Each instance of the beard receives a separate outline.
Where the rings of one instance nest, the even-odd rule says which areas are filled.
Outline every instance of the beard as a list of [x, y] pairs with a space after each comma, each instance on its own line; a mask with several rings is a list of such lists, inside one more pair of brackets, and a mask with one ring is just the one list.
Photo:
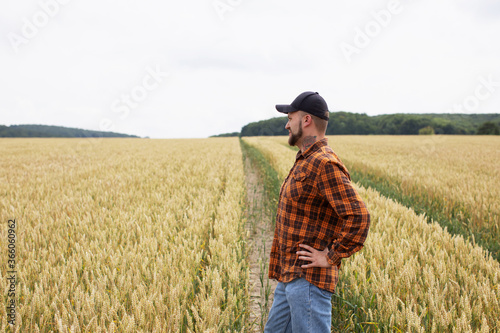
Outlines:
[[302, 136], [302, 128], [301, 123], [299, 123], [299, 127], [298, 132], [294, 134], [290, 129], [290, 133], [291, 135], [289, 137], [288, 142], [290, 146], [295, 146], [297, 142]]

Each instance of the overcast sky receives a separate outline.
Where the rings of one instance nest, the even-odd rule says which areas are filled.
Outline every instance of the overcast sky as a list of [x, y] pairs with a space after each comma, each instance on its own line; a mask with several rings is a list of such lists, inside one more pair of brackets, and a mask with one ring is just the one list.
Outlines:
[[60, 0], [22, 1], [9, 0], [0, 2], [0, 124], [48, 124], [98, 130], [106, 130], [155, 138], [193, 138], [240, 130], [247, 123], [279, 116], [273, 105], [289, 103], [302, 91], [318, 91], [327, 101], [330, 111], [348, 111], [372, 115], [394, 113], [500, 113], [500, 2], [495, 0], [430, 0], [391, 1], [202, 0], [178, 1], [141, 0]]

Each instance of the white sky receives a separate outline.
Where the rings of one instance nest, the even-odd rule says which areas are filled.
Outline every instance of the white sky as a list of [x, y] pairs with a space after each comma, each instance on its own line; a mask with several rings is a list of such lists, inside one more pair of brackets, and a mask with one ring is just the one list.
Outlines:
[[[432, 0], [384, 1], [212, 0], [169, 1], [149, 0], [50, 0], [32, 1], [5, 0], [0, 3], [0, 124], [47, 124], [98, 130], [107, 130], [156, 138], [191, 138], [236, 131], [249, 122], [280, 116], [273, 105], [289, 103], [300, 93], [307, 90], [318, 91], [327, 101], [330, 111], [349, 111], [372, 115], [392, 113], [500, 113], [500, 2], [496, 0]], [[347, 57], [342, 47], [356, 50]], [[158, 72], [156, 82], [151, 72]], [[369, 36], [360, 37], [360, 31]]]

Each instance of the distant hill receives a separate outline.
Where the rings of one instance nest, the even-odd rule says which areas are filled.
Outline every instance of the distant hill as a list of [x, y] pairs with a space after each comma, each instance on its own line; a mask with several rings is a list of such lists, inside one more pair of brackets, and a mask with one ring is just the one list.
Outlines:
[[[466, 134], [470, 135], [478, 133], [478, 129], [487, 127], [493, 135], [500, 127], [500, 114], [394, 114], [371, 116], [363, 114], [340, 111], [331, 113], [326, 135], [348, 135], [355, 134], [362, 135], [367, 134], [390, 135], [408, 135], [419, 134], [419, 131], [425, 128], [428, 130], [432, 129], [435, 134]], [[241, 131], [240, 136], [265, 136], [288, 135], [288, 131], [284, 128], [287, 121], [287, 117], [278, 117], [256, 122], [250, 123], [244, 126]], [[479, 131], [479, 134], [485, 134], [484, 131]], [[484, 126], [486, 122], [488, 126]]]
[[209, 136], [212, 137], [236, 137], [240, 136], [240, 132], [233, 132], [229, 133], [225, 133], [216, 135]]
[[109, 132], [86, 130], [82, 129], [58, 126], [40, 125], [14, 125], [8, 126], [0, 125], [0, 137], [50, 137], [73, 138], [111, 137], [126, 137], [139, 138], [138, 136]]

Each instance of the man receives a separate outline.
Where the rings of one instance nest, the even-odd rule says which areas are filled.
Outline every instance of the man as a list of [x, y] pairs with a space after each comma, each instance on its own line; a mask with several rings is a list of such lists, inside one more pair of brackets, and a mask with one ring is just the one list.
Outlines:
[[285, 127], [289, 132], [288, 144], [299, 148], [294, 165], [281, 187], [276, 220], [276, 226], [270, 259], [269, 277], [279, 281], [275, 290], [273, 303], [265, 329], [269, 333], [292, 332], [309, 332], [313, 333], [330, 332], [331, 326], [331, 298], [337, 283], [341, 260], [350, 256], [361, 249], [367, 236], [370, 222], [370, 216], [363, 201], [350, 182], [350, 175], [338, 157], [328, 145], [325, 136], [329, 113], [326, 102], [317, 92], [303, 92], [289, 105], [276, 105], [277, 111], [288, 114], [288, 121]]

